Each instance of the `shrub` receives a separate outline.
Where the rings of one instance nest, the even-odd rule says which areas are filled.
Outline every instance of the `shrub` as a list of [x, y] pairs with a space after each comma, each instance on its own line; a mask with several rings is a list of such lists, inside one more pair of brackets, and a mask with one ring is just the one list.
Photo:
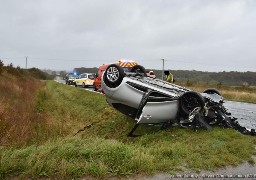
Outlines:
[[22, 74], [22, 71], [19, 66], [16, 68], [14, 67], [12, 63], [10, 64], [5, 67], [8, 74], [15, 75], [13, 76], [18, 76]]
[[52, 79], [55, 77], [48, 74], [47, 73], [40, 70], [41, 69], [35, 68], [34, 67], [27, 70], [27, 71], [29, 74], [30, 75], [35, 78], [38, 79], [47, 80]]

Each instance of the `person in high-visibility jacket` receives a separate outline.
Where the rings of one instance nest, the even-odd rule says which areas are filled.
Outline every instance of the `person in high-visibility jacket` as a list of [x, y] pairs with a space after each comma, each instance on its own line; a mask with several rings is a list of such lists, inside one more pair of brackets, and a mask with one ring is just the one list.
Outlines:
[[174, 82], [173, 75], [168, 71], [164, 71], [165, 76], [165, 80], [168, 82], [173, 83]]

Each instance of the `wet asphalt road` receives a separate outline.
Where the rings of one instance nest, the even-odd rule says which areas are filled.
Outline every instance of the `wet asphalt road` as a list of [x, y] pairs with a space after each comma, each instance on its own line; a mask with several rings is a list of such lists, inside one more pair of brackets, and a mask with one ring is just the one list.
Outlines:
[[256, 104], [247, 103], [230, 101], [226, 101], [224, 104], [225, 107], [228, 108], [229, 112], [231, 112], [232, 116], [237, 118], [238, 121], [240, 125], [249, 129], [256, 129]]

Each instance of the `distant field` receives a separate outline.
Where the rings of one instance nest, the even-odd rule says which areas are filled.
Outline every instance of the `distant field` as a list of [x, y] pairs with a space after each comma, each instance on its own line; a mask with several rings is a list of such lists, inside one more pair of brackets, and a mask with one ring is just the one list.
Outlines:
[[238, 101], [243, 102], [256, 103], [256, 87], [254, 86], [224, 86], [201, 84], [188, 84], [190, 85], [184, 84], [179, 84], [181, 85], [198, 92], [203, 92], [205, 89], [210, 88], [214, 88], [218, 89], [226, 100]]
[[[31, 80], [34, 85], [23, 83], [18, 83], [13, 87], [10, 79], [8, 84], [0, 82], [0, 89], [1, 93], [8, 86], [9, 95], [3, 96], [5, 100], [0, 102], [0, 126], [1, 130], [0, 163], [0, 179], [13, 177], [24, 178], [57, 178], [66, 179], [83, 177], [90, 178], [125, 177], [141, 173], [150, 175], [158, 172], [175, 173], [189, 169], [197, 171], [204, 170], [211, 170], [229, 165], [237, 165], [245, 161], [254, 163], [252, 156], [255, 152], [256, 138], [243, 135], [232, 129], [224, 129], [216, 127], [211, 131], [200, 129], [196, 131], [174, 127], [167, 130], [157, 131], [159, 127], [144, 126], [137, 132], [145, 135], [135, 138], [131, 138], [126, 136], [135, 124], [133, 120], [125, 116], [108, 106], [103, 95], [98, 94], [51, 81], [40, 82]], [[13, 106], [18, 108], [21, 103], [27, 104], [25, 109], [19, 109], [19, 117]], [[24, 93], [30, 91], [32, 87], [36, 87], [31, 95]], [[220, 89], [223, 94], [224, 90]]]

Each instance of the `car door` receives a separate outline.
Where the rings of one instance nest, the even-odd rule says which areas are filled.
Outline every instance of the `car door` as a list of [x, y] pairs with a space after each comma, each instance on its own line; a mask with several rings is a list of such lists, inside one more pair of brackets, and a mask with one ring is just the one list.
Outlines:
[[81, 85], [81, 75], [79, 75], [76, 80], [76, 83], [77, 85]]
[[81, 77], [81, 84], [82, 86], [84, 82], [85, 84], [86, 74], [82, 74]]

